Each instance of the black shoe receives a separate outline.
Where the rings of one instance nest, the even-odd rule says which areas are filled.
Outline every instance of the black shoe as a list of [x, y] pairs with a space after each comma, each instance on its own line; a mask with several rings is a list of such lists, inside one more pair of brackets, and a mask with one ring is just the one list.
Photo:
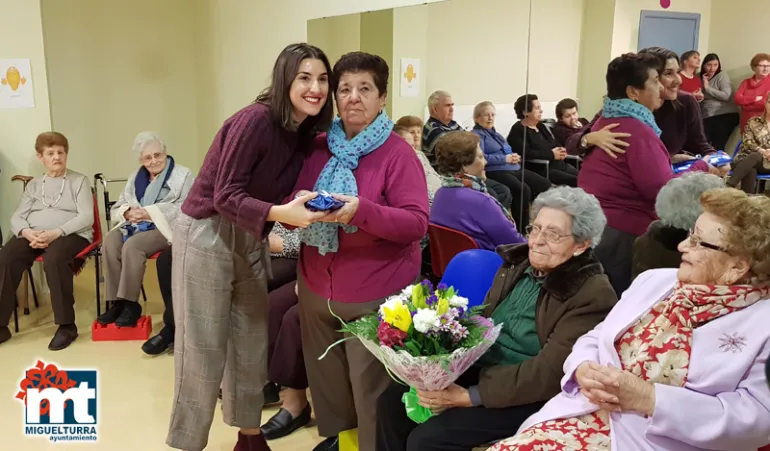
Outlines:
[[97, 322], [103, 325], [107, 325], [115, 322], [122, 313], [124, 308], [124, 306], [127, 301], [123, 300], [116, 300], [111, 302], [111, 307], [97, 318]]
[[73, 324], [67, 325], [60, 325], [48, 346], [48, 349], [54, 351], [65, 349], [78, 337], [77, 327]]
[[264, 399], [264, 407], [270, 407], [281, 403], [280, 396], [280, 386], [272, 382], [268, 382], [263, 389]]
[[0, 327], [0, 344], [5, 342], [9, 340], [10, 339], [12, 335], [10, 329], [7, 327]]
[[275, 440], [289, 435], [293, 432], [305, 426], [310, 422], [311, 416], [311, 408], [309, 402], [295, 419], [288, 410], [282, 408], [261, 427], [261, 431], [266, 440]]
[[142, 309], [141, 305], [137, 302], [125, 301], [124, 304], [123, 309], [119, 316], [115, 321], [115, 325], [121, 327], [134, 327], [137, 323], [140, 317], [141, 317]]
[[162, 329], [162, 332], [148, 339], [142, 346], [142, 350], [145, 354], [153, 356], [161, 354], [173, 348], [173, 335], [169, 338], [168, 334], [164, 334]]
[[337, 436], [327, 438], [322, 442], [317, 445], [312, 451], [339, 451], [339, 440]]

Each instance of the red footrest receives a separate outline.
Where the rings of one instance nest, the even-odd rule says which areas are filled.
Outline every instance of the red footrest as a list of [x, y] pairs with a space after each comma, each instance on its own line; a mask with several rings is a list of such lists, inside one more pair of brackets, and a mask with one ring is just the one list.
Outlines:
[[94, 320], [92, 327], [92, 341], [116, 341], [139, 340], [147, 340], [150, 336], [152, 332], [152, 318], [148, 315], [142, 315], [134, 327], [117, 327], [114, 323], [107, 325], [103, 325]]

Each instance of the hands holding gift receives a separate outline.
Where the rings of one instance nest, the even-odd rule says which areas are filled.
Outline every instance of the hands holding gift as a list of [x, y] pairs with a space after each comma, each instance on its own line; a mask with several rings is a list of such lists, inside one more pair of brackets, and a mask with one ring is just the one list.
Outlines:
[[592, 403], [607, 411], [614, 412], [632, 411], [644, 415], [652, 415], [655, 408], [655, 390], [654, 385], [629, 372], [592, 362], [586, 361], [579, 365], [575, 373], [575, 378], [583, 395]]
[[333, 211], [314, 211], [307, 208], [305, 204], [319, 195], [317, 192], [311, 192], [307, 190], [299, 190], [292, 201], [284, 205], [278, 205], [271, 207], [268, 217], [268, 221], [275, 221], [301, 228], [305, 228], [316, 222], [329, 222], [334, 223], [349, 224], [357, 212], [359, 201], [358, 197], [336, 194], [331, 195], [336, 199], [344, 203], [342, 207]]

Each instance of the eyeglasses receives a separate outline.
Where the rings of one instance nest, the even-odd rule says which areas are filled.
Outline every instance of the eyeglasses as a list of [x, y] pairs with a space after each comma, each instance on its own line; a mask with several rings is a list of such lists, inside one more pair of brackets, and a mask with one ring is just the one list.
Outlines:
[[756, 67], [760, 68], [761, 69], [770, 69], [770, 65], [766, 65], [762, 64], [764, 65], [757, 65]]
[[150, 154], [142, 156], [140, 160], [144, 163], [149, 163], [154, 160], [163, 160], [165, 155], [161, 152], [155, 152], [154, 154]]
[[536, 239], [541, 233], [545, 241], [555, 244], [559, 243], [563, 239], [572, 235], [567, 234], [561, 234], [556, 231], [552, 229], [543, 229], [537, 225], [528, 225], [525, 229], [526, 234], [533, 239]]
[[707, 242], [703, 241], [702, 239], [695, 235], [694, 230], [691, 229], [688, 234], [689, 245], [692, 247], [698, 247], [698, 246], [709, 249], [727, 253], [726, 249], [720, 246]]

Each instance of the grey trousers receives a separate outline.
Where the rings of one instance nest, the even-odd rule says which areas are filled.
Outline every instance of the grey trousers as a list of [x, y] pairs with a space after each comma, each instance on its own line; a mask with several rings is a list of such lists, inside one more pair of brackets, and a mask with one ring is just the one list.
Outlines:
[[200, 451], [206, 447], [221, 384], [223, 417], [228, 425], [241, 428], [260, 428], [263, 401], [263, 388], [267, 379], [267, 267], [269, 260], [266, 246], [256, 237], [219, 216], [197, 220], [180, 213], [174, 231], [172, 285], [175, 326], [175, 389], [172, 414], [166, 443], [173, 448], [191, 451]]
[[139, 296], [145, 271], [147, 258], [170, 247], [167, 239], [157, 229], [139, 233], [131, 237], [124, 243], [122, 234], [119, 229], [114, 229], [106, 235], [103, 245], [103, 258], [105, 269], [105, 279], [106, 299], [110, 301], [121, 299], [137, 302]]

